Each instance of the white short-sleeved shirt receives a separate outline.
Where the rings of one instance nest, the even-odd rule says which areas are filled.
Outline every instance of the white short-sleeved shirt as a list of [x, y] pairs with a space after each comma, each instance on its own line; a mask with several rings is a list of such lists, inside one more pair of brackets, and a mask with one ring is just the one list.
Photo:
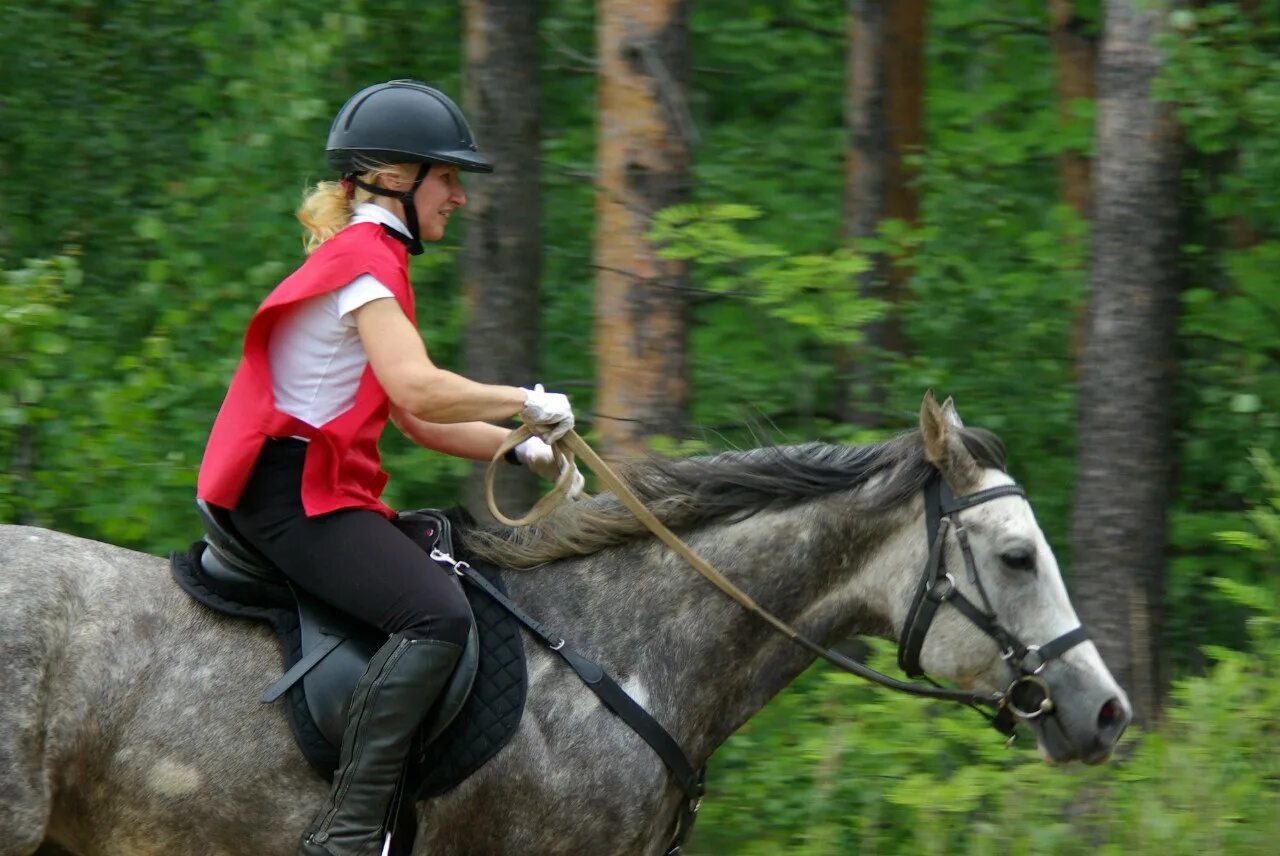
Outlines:
[[[359, 335], [353, 312], [373, 300], [395, 297], [390, 289], [371, 275], [363, 274], [341, 288], [299, 303], [273, 329], [268, 347], [270, 367], [276, 408], [314, 427], [320, 427], [353, 407], [361, 378], [369, 362]], [[365, 202], [355, 208], [351, 225], [370, 222], [387, 225], [407, 235], [408, 230], [400, 219], [383, 207]]]

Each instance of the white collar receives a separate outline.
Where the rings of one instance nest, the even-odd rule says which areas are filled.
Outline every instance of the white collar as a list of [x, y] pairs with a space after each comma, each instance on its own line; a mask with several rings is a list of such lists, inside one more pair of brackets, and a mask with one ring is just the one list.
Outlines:
[[351, 225], [371, 222], [387, 226], [395, 229], [406, 236], [411, 237], [405, 224], [399, 217], [387, 209], [372, 202], [363, 202], [356, 206], [352, 216]]

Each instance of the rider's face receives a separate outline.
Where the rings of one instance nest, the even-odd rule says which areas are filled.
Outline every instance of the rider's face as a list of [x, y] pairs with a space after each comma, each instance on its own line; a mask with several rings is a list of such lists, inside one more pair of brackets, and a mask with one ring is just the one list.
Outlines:
[[439, 241], [443, 236], [451, 214], [466, 203], [467, 197], [462, 185], [459, 168], [453, 165], [433, 164], [427, 176], [413, 196], [418, 218], [421, 239], [425, 241]]

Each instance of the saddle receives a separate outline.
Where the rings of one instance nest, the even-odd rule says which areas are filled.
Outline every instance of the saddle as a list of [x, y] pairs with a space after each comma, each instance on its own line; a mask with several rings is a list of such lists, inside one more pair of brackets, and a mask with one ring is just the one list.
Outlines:
[[[274, 628], [285, 659], [285, 673], [262, 692], [263, 704], [283, 700], [296, 741], [311, 766], [326, 779], [332, 778], [346, 724], [348, 701], [370, 658], [386, 640], [386, 634], [332, 608], [290, 584], [281, 571], [238, 535], [227, 511], [199, 500], [197, 506], [207, 534], [186, 552], [171, 555], [171, 570], [179, 586], [201, 603], [225, 614], [265, 621]], [[464, 586], [474, 618], [468, 640], [449, 683], [427, 713], [410, 753], [406, 798], [421, 799], [448, 791], [473, 773], [507, 743], [520, 722], [527, 686], [524, 651], [516, 620], [477, 586]], [[404, 512], [393, 522], [428, 553], [434, 548], [453, 554], [451, 515], [433, 510]], [[475, 565], [492, 587], [504, 592], [500, 570]], [[466, 512], [451, 512], [454, 520]], [[450, 575], [457, 586], [461, 578]]]

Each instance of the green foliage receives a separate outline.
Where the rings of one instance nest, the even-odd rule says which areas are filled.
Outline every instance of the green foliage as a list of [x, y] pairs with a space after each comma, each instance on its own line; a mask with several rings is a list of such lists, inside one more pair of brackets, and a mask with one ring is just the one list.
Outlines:
[[5, 464], [0, 471], [0, 520], [19, 519], [35, 494], [39, 464], [38, 455], [42, 427], [58, 415], [52, 405], [49, 384], [55, 382], [64, 369], [69, 345], [65, 333], [67, 292], [79, 284], [80, 272], [74, 256], [64, 255], [45, 260], [31, 260], [18, 269], [0, 271], [0, 460]]
[[[1216, 533], [1217, 537], [1225, 543], [1236, 548], [1265, 554], [1261, 557], [1269, 566], [1270, 577], [1275, 575], [1277, 558], [1280, 553], [1280, 519], [1280, 470], [1267, 450], [1256, 449], [1251, 456], [1254, 467], [1262, 477], [1264, 486], [1271, 498], [1269, 503], [1256, 505], [1246, 516], [1256, 529], [1257, 533], [1245, 531], [1221, 531]], [[1229, 592], [1238, 592], [1243, 590], [1239, 584], [1229, 580], [1219, 579], [1214, 582]], [[1255, 603], [1243, 604], [1257, 608], [1264, 608]]]
[[1273, 131], [1280, 119], [1280, 54], [1275, 50], [1280, 39], [1280, 20], [1274, 8], [1250, 13], [1241, 3], [1227, 2], [1180, 10], [1173, 20], [1175, 25], [1162, 42], [1170, 61], [1158, 86], [1160, 95], [1174, 103], [1190, 144], [1200, 153], [1225, 159], [1230, 166], [1203, 177], [1213, 182], [1204, 202], [1211, 215], [1221, 218], [1242, 218], [1261, 230], [1270, 231], [1280, 218], [1280, 202], [1264, 190], [1280, 180], [1280, 145]]
[[1187, 287], [1183, 293], [1180, 369], [1182, 373], [1178, 505], [1170, 519], [1174, 556], [1169, 570], [1166, 632], [1178, 666], [1195, 665], [1195, 650], [1209, 641], [1239, 646], [1245, 642], [1240, 608], [1214, 597], [1213, 576], [1223, 576], [1243, 582], [1259, 581], [1273, 571], [1264, 555], [1231, 550], [1214, 534], [1222, 528], [1238, 528], [1239, 500], [1259, 488], [1258, 472], [1245, 463], [1249, 448], [1280, 452], [1280, 412], [1273, 405], [1280, 393], [1280, 354], [1275, 345], [1280, 324], [1280, 286], [1273, 274], [1280, 257], [1280, 208], [1267, 188], [1280, 177], [1280, 150], [1273, 130], [1280, 117], [1280, 62], [1275, 51], [1280, 25], [1274, 5], [1251, 12], [1240, 3], [1219, 3], [1178, 11], [1162, 43], [1168, 60], [1157, 91], [1174, 104], [1192, 151], [1185, 171], [1187, 192], [1198, 204], [1188, 215], [1195, 229], [1186, 246]]
[[694, 263], [694, 272], [712, 294], [741, 299], [763, 311], [769, 317], [802, 328], [820, 343], [832, 345], [857, 343], [861, 339], [860, 328], [883, 314], [884, 303], [850, 294], [850, 281], [870, 267], [865, 257], [842, 248], [826, 253], [789, 254], [783, 247], [747, 237], [734, 224], [758, 219], [763, 212], [749, 205], [676, 205], [656, 215], [650, 237], [661, 246], [660, 256]]

